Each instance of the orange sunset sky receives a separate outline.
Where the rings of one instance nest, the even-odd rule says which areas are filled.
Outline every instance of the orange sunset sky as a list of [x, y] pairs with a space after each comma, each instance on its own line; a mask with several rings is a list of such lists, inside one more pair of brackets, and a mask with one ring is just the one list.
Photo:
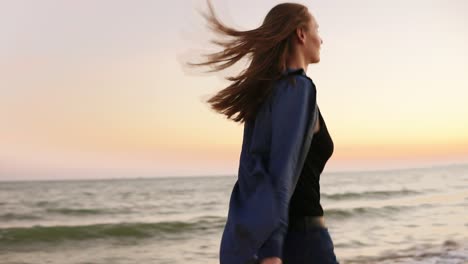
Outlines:
[[[204, 100], [229, 84], [222, 78], [236, 69], [214, 75], [207, 75], [185, 68], [182, 63], [212, 49], [208, 42], [213, 36], [196, 10], [206, 10], [205, 0], [143, 1], [0, 1], [0, 180], [189, 176], [206, 175], [236, 175], [242, 140], [242, 126], [211, 110]], [[334, 153], [323, 172], [419, 167], [468, 162], [468, 2], [461, 0], [444, 1], [416, 0], [411, 1], [335, 0], [296, 1], [307, 5], [318, 21], [323, 42], [320, 64], [309, 65], [307, 73], [317, 85], [317, 101], [335, 145]], [[243, 30], [258, 27], [269, 9], [281, 1], [213, 0], [213, 4], [223, 22]]]

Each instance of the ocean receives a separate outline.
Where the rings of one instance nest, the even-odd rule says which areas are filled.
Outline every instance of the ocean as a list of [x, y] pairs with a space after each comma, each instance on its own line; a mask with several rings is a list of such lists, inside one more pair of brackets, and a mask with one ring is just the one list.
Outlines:
[[[230, 193], [236, 180], [236, 176], [208, 177], [200, 177], [135, 179], [36, 181], [0, 182], [0, 263], [17, 264], [43, 263], [60, 264], [151, 263], [166, 264], [213, 264], [218, 263], [219, 244], [227, 213]], [[451, 263], [468, 263], [468, 164], [436, 167], [380, 171], [348, 172], [323, 172], [321, 176], [321, 203], [325, 212], [325, 220], [334, 243], [337, 257], [341, 264], [362, 263], [392, 264], [397, 263]]]

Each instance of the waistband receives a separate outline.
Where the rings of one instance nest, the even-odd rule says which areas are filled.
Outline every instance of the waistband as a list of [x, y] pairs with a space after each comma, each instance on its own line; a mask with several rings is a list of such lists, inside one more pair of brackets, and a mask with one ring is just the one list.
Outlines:
[[327, 229], [327, 227], [325, 224], [324, 217], [322, 216], [303, 216], [299, 217], [296, 217], [289, 219], [289, 223], [288, 228], [291, 231], [304, 231], [310, 229], [323, 228]]

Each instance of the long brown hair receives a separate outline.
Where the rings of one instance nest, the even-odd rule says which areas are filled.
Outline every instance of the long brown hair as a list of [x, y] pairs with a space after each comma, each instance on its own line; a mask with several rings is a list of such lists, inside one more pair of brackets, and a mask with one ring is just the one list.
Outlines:
[[[272, 81], [280, 78], [282, 73], [287, 69], [286, 60], [291, 51], [292, 45], [291, 40], [296, 28], [301, 27], [307, 28], [310, 17], [306, 6], [295, 3], [282, 3], [275, 6], [269, 11], [260, 27], [252, 30], [240, 31], [224, 25], [216, 16], [210, 0], [207, 0], [210, 14], [202, 13], [207, 21], [208, 25], [214, 32], [231, 38], [227, 40], [210, 40], [215, 44], [222, 47], [222, 51], [205, 55], [207, 60], [201, 63], [187, 63], [191, 66], [212, 66], [210, 72], [220, 71], [234, 64], [246, 56], [250, 61], [249, 66], [236, 76], [225, 77], [233, 83], [228, 86], [206, 101], [214, 110], [227, 116], [228, 119], [241, 123], [249, 120], [253, 120], [260, 105], [266, 98], [271, 95]], [[237, 117], [231, 117], [237, 113]]]

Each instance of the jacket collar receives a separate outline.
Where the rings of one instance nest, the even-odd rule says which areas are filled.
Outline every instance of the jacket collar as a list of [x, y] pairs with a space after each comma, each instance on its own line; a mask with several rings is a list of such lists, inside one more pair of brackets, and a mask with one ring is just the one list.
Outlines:
[[283, 75], [300, 74], [306, 76], [306, 74], [303, 68], [291, 68], [287, 67], [286, 70], [283, 71], [282, 74]]

